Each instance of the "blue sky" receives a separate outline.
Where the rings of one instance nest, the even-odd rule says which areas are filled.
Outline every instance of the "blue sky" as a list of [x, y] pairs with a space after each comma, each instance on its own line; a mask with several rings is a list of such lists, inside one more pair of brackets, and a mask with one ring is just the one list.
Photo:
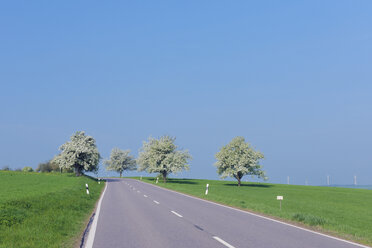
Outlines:
[[359, 184], [372, 184], [372, 14], [372, 1], [338, 1], [331, 1], [117, 1], [94, 2], [90, 1], [8, 1], [0, 4], [0, 167], [8, 165], [14, 168], [29, 166], [36, 168], [37, 164], [52, 158], [75, 131], [84, 130], [95, 138], [102, 156], [107, 159], [113, 147], [132, 150], [134, 155], [149, 136], [158, 137], [165, 134], [175, 136], [180, 147], [188, 149], [193, 157], [189, 171], [178, 175], [182, 177], [217, 179], [214, 154], [235, 136], [243, 136], [267, 157], [262, 162], [272, 183], [285, 183], [289, 175], [293, 184], [305, 184], [306, 178], [311, 185], [325, 184], [327, 174], [335, 184], [351, 184], [356, 174]]

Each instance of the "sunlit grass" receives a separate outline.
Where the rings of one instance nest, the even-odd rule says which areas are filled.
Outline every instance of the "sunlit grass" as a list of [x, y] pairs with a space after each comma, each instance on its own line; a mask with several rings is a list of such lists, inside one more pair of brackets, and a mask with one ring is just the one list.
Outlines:
[[[366, 244], [372, 245], [372, 190], [325, 187], [304, 186], [258, 183], [243, 183], [241, 187], [237, 187], [237, 183], [233, 181], [201, 180], [191, 179], [169, 179], [165, 185], [160, 179], [159, 186], [174, 190], [231, 206], [260, 213], [282, 219], [291, 222], [296, 222], [307, 227], [332, 234], [347, 239]], [[279, 207], [279, 202], [275, 197], [280, 195], [285, 197], [282, 203], [282, 211]], [[154, 178], [143, 178], [143, 181], [155, 184]], [[207, 182], [209, 185], [209, 194], [205, 196], [205, 190]]]
[[[0, 247], [74, 247], [85, 227], [86, 223], [102, 190], [104, 183], [99, 184], [93, 179], [86, 177], [76, 177], [72, 174], [46, 173], [30, 173], [6, 171], [0, 171]], [[90, 195], [86, 195], [85, 184], [88, 183], [90, 191]]]

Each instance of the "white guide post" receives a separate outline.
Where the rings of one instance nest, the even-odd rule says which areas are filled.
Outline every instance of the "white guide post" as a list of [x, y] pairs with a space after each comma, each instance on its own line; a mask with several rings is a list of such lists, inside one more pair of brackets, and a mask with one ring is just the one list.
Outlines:
[[158, 183], [159, 178], [157, 176], [156, 183], [157, 185]]
[[280, 202], [280, 209], [281, 211], [282, 199], [283, 201], [283, 196], [277, 196], [277, 200], [281, 201]]
[[205, 195], [209, 194], [208, 193], [209, 184], [206, 184], [206, 190]]
[[89, 188], [87, 183], [86, 186], [86, 192], [89, 196]]

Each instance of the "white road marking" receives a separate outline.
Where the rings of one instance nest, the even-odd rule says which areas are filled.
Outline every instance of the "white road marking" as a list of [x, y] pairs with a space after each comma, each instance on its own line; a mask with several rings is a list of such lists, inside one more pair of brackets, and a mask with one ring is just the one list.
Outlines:
[[236, 248], [225, 241], [220, 238], [216, 236], [213, 236], [213, 238], [224, 245], [229, 248]]
[[177, 216], [182, 218], [183, 216], [174, 211], [170, 211]]
[[250, 215], [254, 216], [271, 221], [278, 223], [295, 228], [308, 232], [312, 233], [332, 239], [336, 240], [350, 244], [360, 247], [365, 248], [370, 248], [372, 247], [363, 245], [353, 242], [335, 237], [304, 228], [287, 223], [257, 214], [227, 206], [217, 203], [206, 200], [192, 196], [172, 190], [160, 187], [160, 186], [155, 185], [141, 181], [139, 182], [156, 187], [160, 189], [178, 194], [187, 197], [202, 201], [208, 203], [240, 212]]
[[154, 200], [153, 201], [154, 203], [159, 204], [160, 204], [160, 203]]
[[106, 182], [106, 185], [101, 197], [98, 203], [95, 216], [94, 215], [94, 219], [88, 235], [87, 241], [85, 247], [86, 248], [92, 248], [93, 246], [97, 224], [100, 212], [100, 208], [101, 206], [102, 200], [106, 191], [108, 184], [108, 182]]
[[140, 191], [137, 191], [137, 193], [140, 193]]
[[147, 195], [144, 195], [144, 197], [147, 197]]

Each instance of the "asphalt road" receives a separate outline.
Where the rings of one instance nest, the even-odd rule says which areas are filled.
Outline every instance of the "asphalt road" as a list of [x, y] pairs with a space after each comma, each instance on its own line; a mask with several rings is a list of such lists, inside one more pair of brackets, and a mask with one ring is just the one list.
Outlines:
[[336, 239], [265, 218], [184, 195], [131, 179], [109, 179], [106, 191], [102, 202], [93, 244], [94, 248], [118, 247], [137, 248], [195, 248], [199, 247], [222, 248], [316, 248], [345, 248], [366, 247]]

